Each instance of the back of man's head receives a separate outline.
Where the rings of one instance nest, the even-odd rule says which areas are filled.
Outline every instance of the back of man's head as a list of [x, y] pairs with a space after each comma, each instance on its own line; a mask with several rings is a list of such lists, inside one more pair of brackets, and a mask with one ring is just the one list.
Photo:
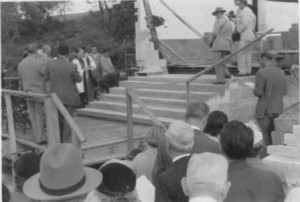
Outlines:
[[168, 147], [175, 151], [179, 153], [187, 153], [191, 152], [194, 142], [194, 132], [190, 125], [189, 125], [183, 121], [179, 120], [172, 123], [171, 123], [168, 129], [165, 133]]
[[51, 52], [51, 47], [50, 46], [45, 44], [44, 46], [43, 44], [42, 51], [42, 52], [48, 56], [50, 56]]
[[37, 52], [38, 47], [36, 43], [32, 43], [28, 45], [27, 50], [28, 53], [33, 54]]
[[220, 144], [222, 149], [227, 156], [228, 157], [233, 160], [239, 160], [246, 159], [249, 155], [253, 147], [254, 139], [254, 135], [252, 129], [248, 127], [243, 123], [238, 121], [231, 121], [224, 125], [224, 126], [220, 133]]
[[186, 120], [190, 119], [188, 118], [206, 119], [209, 113], [209, 106], [204, 102], [193, 102], [189, 104], [186, 109]]
[[247, 0], [239, 0], [241, 4], [246, 5], [248, 4]]
[[183, 188], [185, 192], [189, 197], [190, 199], [194, 197], [203, 197], [207, 196], [214, 197], [218, 201], [223, 200], [226, 196], [228, 190], [231, 184], [227, 182], [228, 162], [225, 157], [220, 155], [207, 152], [199, 154], [193, 154], [189, 161], [187, 169], [186, 178], [183, 178], [182, 183]]
[[69, 53], [69, 47], [66, 45], [62, 45], [64, 44], [60, 45], [59, 44], [58, 50], [58, 54], [65, 56], [67, 56]]

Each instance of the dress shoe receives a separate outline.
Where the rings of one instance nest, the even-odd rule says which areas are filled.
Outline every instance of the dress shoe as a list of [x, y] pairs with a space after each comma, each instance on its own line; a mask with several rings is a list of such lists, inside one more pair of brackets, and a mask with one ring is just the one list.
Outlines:
[[226, 74], [225, 79], [231, 79], [231, 75], [227, 75]]

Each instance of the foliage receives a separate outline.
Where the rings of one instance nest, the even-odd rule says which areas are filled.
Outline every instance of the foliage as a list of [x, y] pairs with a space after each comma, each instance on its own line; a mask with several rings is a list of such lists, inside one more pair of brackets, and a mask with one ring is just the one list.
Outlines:
[[[132, 53], [134, 50], [134, 10], [133, 1], [122, 1], [118, 4], [113, 4], [109, 13], [104, 6], [104, 14], [100, 12], [91, 12], [88, 16], [71, 21], [58, 20], [57, 18], [53, 18], [51, 13], [55, 12], [63, 14], [67, 6], [64, 2], [58, 1], [56, 2], [32, 2], [10, 3], [1, 3], [1, 8], [3, 19], [1, 27], [2, 39], [2, 66], [4, 69], [9, 68], [16, 71], [17, 64], [21, 61], [23, 52], [28, 43], [36, 42], [40, 47], [44, 44], [48, 44], [55, 50], [57, 47], [58, 43], [64, 43], [68, 45], [72, 48], [86, 46], [96, 45], [100, 53], [104, 49], [110, 49], [113, 62], [117, 68], [124, 68], [124, 56], [125, 50]], [[6, 9], [8, 15], [3, 15]]]

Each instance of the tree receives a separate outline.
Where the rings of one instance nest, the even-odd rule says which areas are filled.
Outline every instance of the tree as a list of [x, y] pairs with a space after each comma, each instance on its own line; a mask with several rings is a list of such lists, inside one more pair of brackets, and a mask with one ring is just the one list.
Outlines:
[[21, 19], [19, 14], [18, 13], [18, 7], [17, 3], [13, 2], [4, 2], [0, 4], [1, 6], [1, 16], [2, 18], [1, 27], [2, 43], [12, 40], [16, 37], [17, 37], [19, 33], [18, 30], [18, 23]]

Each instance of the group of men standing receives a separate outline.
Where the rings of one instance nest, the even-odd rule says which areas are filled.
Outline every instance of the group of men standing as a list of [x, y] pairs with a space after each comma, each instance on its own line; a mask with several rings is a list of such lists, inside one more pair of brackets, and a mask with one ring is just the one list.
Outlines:
[[[70, 51], [68, 45], [59, 45], [57, 52], [56, 58], [50, 58], [51, 48], [52, 47], [45, 45], [39, 53], [37, 45], [34, 43], [28, 46], [27, 51], [28, 55], [21, 61], [18, 67], [19, 74], [22, 80], [23, 88], [24, 92], [44, 94], [56, 93], [59, 98], [71, 116], [73, 116], [76, 108], [85, 106], [90, 101], [98, 98], [99, 86], [107, 92], [109, 87], [118, 85], [118, 78], [119, 73], [115, 71], [115, 69], [109, 57], [108, 49], [102, 54], [98, 53], [96, 46], [92, 47], [92, 51], [89, 55], [84, 48], [79, 48], [75, 50], [75, 57], [70, 60]], [[32, 124], [34, 139], [37, 143], [43, 144], [47, 141], [44, 133], [45, 117], [43, 100], [31, 98], [27, 100], [29, 114]], [[71, 128], [59, 112], [59, 124], [60, 128], [61, 142], [66, 143], [73, 143], [79, 147], [78, 139], [73, 137]]]
[[[228, 20], [224, 15], [226, 11], [222, 7], [217, 7], [215, 11], [212, 13], [216, 18], [213, 31], [212, 40], [211, 46], [215, 62], [220, 60], [230, 54], [230, 52], [234, 50], [233, 43], [237, 40], [238, 42], [238, 49], [240, 49], [247, 45], [250, 42], [255, 39], [255, 34], [254, 34], [256, 22], [256, 16], [248, 6], [247, 4], [247, 0], [234, 0], [235, 5], [239, 7], [238, 8], [235, 15], [228, 16]], [[239, 73], [234, 76], [246, 76], [251, 74], [251, 49], [248, 48], [241, 52], [237, 56], [237, 61]], [[215, 67], [215, 70], [217, 79], [215, 83], [220, 85], [225, 84], [225, 78], [230, 78], [231, 76], [226, 65], [223, 62]], [[237, 34], [239, 39], [234, 39], [233, 38], [233, 33]]]

